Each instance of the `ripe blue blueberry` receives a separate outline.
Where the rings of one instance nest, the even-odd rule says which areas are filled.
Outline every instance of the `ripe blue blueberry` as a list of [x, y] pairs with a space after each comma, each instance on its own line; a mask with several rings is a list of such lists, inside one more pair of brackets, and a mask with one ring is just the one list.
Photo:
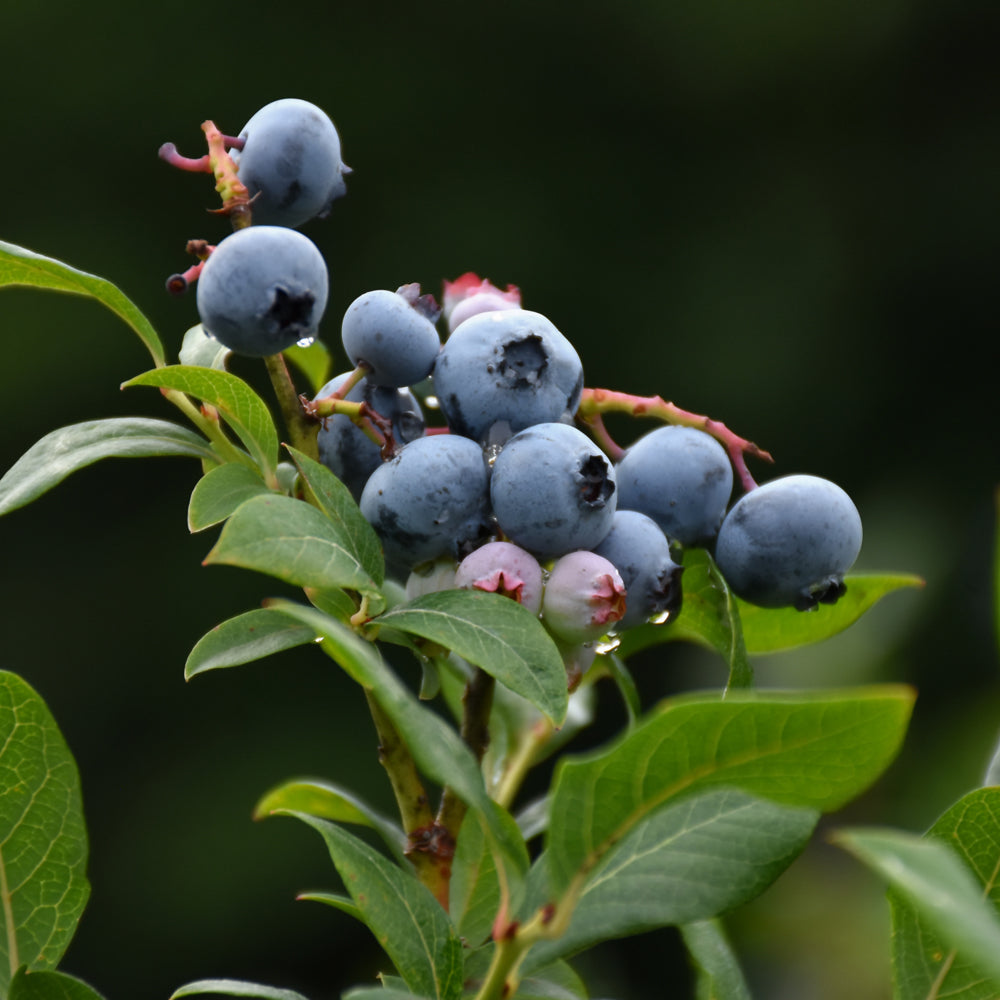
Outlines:
[[707, 544], [715, 537], [726, 511], [733, 485], [732, 467], [724, 448], [710, 435], [697, 429], [679, 426], [662, 426], [646, 434], [629, 447], [616, 466], [619, 490], [618, 508], [639, 511], [651, 517], [670, 538], [686, 546]]
[[615, 513], [610, 532], [593, 551], [610, 561], [620, 573], [627, 591], [627, 609], [619, 628], [628, 628], [659, 617], [665, 614], [672, 618], [680, 611], [682, 600], [681, 576], [684, 569], [673, 560], [668, 539], [660, 527], [649, 517], [637, 511], [619, 509]]
[[475, 589], [498, 593], [512, 598], [534, 613], [538, 613], [541, 607], [543, 587], [543, 574], [539, 562], [527, 551], [509, 542], [495, 541], [479, 547], [464, 558], [457, 568], [454, 578], [456, 587]]
[[610, 529], [616, 505], [616, 486], [613, 466], [595, 444], [582, 432], [570, 424], [542, 423], [522, 430], [505, 444], [494, 462], [490, 487], [493, 510], [500, 530], [511, 541], [541, 558], [556, 556], [578, 549], [591, 549], [599, 543]]
[[397, 387], [415, 385], [430, 374], [441, 346], [439, 335], [434, 324], [439, 313], [433, 300], [419, 294], [419, 284], [404, 285], [397, 291], [375, 290], [364, 293], [353, 301], [346, 311], [342, 325], [342, 340], [345, 351], [353, 364], [366, 363], [371, 370], [367, 376], [369, 382], [379, 385]]
[[576, 350], [547, 318], [535, 312], [515, 308], [488, 311], [474, 315], [462, 322], [445, 342], [434, 367], [434, 386], [443, 412], [452, 431], [477, 440], [501, 443], [509, 436], [532, 425], [558, 421], [577, 411], [583, 386], [583, 368]]
[[[345, 414], [335, 414], [322, 422], [317, 440], [320, 461], [345, 483], [357, 501], [360, 497], [364, 486], [370, 476], [382, 462], [381, 449]], [[395, 444], [402, 446], [423, 435], [425, 424], [419, 403], [414, 395], [408, 390], [373, 385], [363, 377], [346, 394], [346, 400], [353, 402], [366, 402], [377, 414], [391, 421]], [[351, 373], [344, 373], [331, 380], [318, 391], [316, 399], [331, 395], [341, 386]]]
[[610, 561], [589, 551], [576, 551], [564, 555], [555, 562], [546, 583], [542, 603], [542, 620], [547, 629], [562, 642], [573, 644], [595, 640], [615, 628], [626, 612], [626, 589], [620, 574]]
[[318, 248], [304, 235], [288, 228], [276, 226], [252, 226], [232, 233], [221, 241], [206, 261], [196, 285], [197, 308], [204, 328], [226, 347], [241, 355], [266, 356], [286, 349], [296, 343], [314, 339], [327, 302], [328, 280], [326, 264]]
[[316, 216], [325, 217], [333, 201], [345, 194], [344, 176], [351, 171], [342, 161], [339, 135], [329, 117], [315, 105], [301, 99], [289, 98], [270, 103], [254, 114], [238, 136], [245, 142], [242, 150], [232, 150], [230, 155], [237, 166], [239, 178], [246, 186], [253, 199], [251, 207], [255, 223], [297, 227]]
[[446, 433], [418, 438], [403, 447], [395, 457], [377, 468], [366, 483], [358, 506], [383, 542], [386, 558], [392, 562], [412, 567], [446, 554], [461, 558], [488, 535], [488, 468], [481, 448], [468, 439]]
[[766, 483], [744, 495], [730, 510], [718, 535], [715, 552], [716, 563], [732, 590], [746, 601], [764, 607], [794, 607], [805, 611], [821, 603], [835, 603], [845, 592], [843, 578], [856, 559], [861, 548], [862, 528], [859, 512], [847, 494], [838, 485], [819, 477], [794, 474]]

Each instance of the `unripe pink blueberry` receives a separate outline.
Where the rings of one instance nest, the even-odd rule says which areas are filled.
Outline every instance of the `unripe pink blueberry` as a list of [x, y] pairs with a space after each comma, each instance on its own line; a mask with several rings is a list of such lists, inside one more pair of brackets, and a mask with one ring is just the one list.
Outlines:
[[463, 321], [480, 312], [520, 308], [521, 304], [520, 290], [516, 286], [508, 284], [506, 291], [502, 291], [486, 279], [481, 279], [474, 272], [467, 272], [453, 282], [444, 281], [443, 310], [450, 334]]
[[542, 621], [552, 634], [565, 643], [581, 643], [594, 640], [612, 630], [626, 612], [626, 589], [618, 571], [610, 561], [589, 551], [574, 551], [563, 556], [554, 563], [545, 587], [542, 603]]
[[504, 540], [488, 543], [476, 549], [463, 559], [455, 573], [455, 586], [499, 593], [512, 598], [536, 615], [541, 608], [543, 587], [543, 576], [541, 567], [536, 558], [520, 547]]
[[455, 581], [455, 573], [456, 565], [455, 560], [448, 557], [443, 557], [411, 571], [406, 581], [405, 590], [407, 600], [413, 600], [431, 593], [452, 589], [456, 586]]
[[597, 644], [593, 641], [581, 643], [566, 643], [554, 638], [555, 644], [563, 660], [566, 673], [568, 691], [572, 693], [578, 688], [583, 678], [592, 665], [597, 655]]

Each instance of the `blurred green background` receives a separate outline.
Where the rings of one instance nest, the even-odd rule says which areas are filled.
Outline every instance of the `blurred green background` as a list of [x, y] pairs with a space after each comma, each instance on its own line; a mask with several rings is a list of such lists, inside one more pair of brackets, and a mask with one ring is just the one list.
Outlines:
[[[664, 397], [717, 418], [773, 452], [776, 467], [752, 466], [758, 477], [806, 471], [837, 480], [858, 502], [867, 534], [858, 569], [919, 572], [927, 588], [892, 596], [862, 623], [824, 647], [759, 662], [761, 684], [804, 686], [907, 680], [921, 693], [903, 756], [873, 791], [832, 822], [879, 822], [920, 831], [981, 778], [1000, 724], [990, 573], [998, 469], [996, 287], [1000, 145], [996, 0], [798, 0], [475, 5], [439, 0], [424, 5], [276, 3], [136, 5], [5, 0], [0, 9], [3, 78], [0, 237], [112, 279], [151, 317], [172, 355], [196, 317], [193, 299], [169, 299], [163, 280], [186, 265], [185, 240], [224, 234], [209, 178], [171, 171], [155, 155], [166, 139], [199, 156], [204, 118], [233, 133], [266, 101], [293, 95], [319, 103], [337, 123], [353, 176], [330, 218], [304, 227], [329, 259], [332, 289], [324, 340], [338, 349], [338, 316], [361, 291], [418, 280], [430, 292], [467, 270], [521, 286], [526, 306], [546, 313], [579, 348], [590, 384]], [[294, 900], [297, 890], [338, 887], [319, 837], [285, 819], [251, 823], [252, 803], [275, 782], [301, 773], [336, 778], [390, 808], [359, 694], [312, 648], [184, 684], [181, 669], [190, 646], [214, 624], [282, 590], [277, 583], [200, 562], [214, 539], [187, 534], [184, 508], [198, 471], [189, 461], [164, 460], [96, 465], [0, 523], [0, 667], [22, 673], [48, 701], [80, 765], [92, 846], [92, 899], [64, 965], [113, 999], [165, 998], [179, 983], [205, 976], [245, 977], [297, 989], [318, 1000], [371, 977], [384, 965], [367, 931], [337, 912]], [[879, 884], [818, 837], [800, 863], [729, 924], [757, 997], [865, 1000], [888, 997], [888, 918]], [[154, 391], [117, 386], [149, 365], [139, 341], [97, 303], [23, 290], [1, 292], [0, 467], [5, 469], [43, 433], [70, 422], [119, 414], [173, 415]], [[583, 961], [596, 995], [628, 1000], [692, 992], [677, 935], [666, 931], [596, 950]], [[646, 704], [675, 690], [724, 682], [720, 663], [680, 645], [643, 658], [636, 670]], [[590, 745], [622, 723], [610, 691], [605, 722], [580, 745]], [[624, 442], [643, 428], [615, 425]]]

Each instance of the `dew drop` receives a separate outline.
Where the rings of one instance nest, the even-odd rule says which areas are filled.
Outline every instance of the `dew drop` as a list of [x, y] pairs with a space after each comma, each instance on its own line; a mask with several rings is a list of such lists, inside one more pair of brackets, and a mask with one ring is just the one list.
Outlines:
[[595, 650], [597, 654], [602, 655], [610, 654], [618, 649], [621, 643], [621, 638], [616, 632], [608, 632], [595, 646]]
[[316, 340], [316, 336], [311, 336], [300, 339], [296, 342], [296, 346], [304, 349], [309, 347], [313, 345]]
[[666, 624], [671, 619], [672, 615], [671, 610], [667, 609], [647, 619], [647, 624], [656, 625], [656, 626]]
[[426, 408], [434, 410], [440, 409], [440, 405], [438, 397], [434, 395], [429, 395], [423, 398], [423, 403]]

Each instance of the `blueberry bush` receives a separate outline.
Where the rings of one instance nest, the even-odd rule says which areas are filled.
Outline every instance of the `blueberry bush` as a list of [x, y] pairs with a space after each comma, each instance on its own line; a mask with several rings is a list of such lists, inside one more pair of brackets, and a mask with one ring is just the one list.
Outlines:
[[[802, 692], [756, 688], [752, 657], [824, 641], [849, 627], [890, 592], [922, 585], [914, 575], [852, 573], [861, 545], [861, 515], [843, 489], [816, 475], [781, 476], [758, 486], [749, 463], [768, 471], [769, 454], [720, 423], [657, 398], [589, 385], [573, 343], [544, 314], [522, 308], [520, 291], [468, 273], [444, 282], [441, 300], [414, 285], [360, 291], [343, 318], [341, 344], [322, 343], [329, 278], [321, 252], [294, 227], [330, 213], [348, 175], [334, 123], [316, 106], [294, 98], [262, 107], [236, 136], [204, 123], [208, 154], [188, 159], [167, 143], [159, 155], [172, 166], [213, 175], [232, 233], [187, 244], [197, 263], [166, 281], [178, 296], [194, 285], [199, 322], [184, 334], [175, 363], [138, 307], [110, 282], [24, 248], [0, 243], [0, 282], [86, 295], [113, 311], [144, 343], [153, 364], [123, 387], [157, 389], [182, 419], [117, 417], [79, 422], [47, 433], [0, 480], [0, 513], [14, 513], [81, 468], [108, 457], [187, 456], [202, 470], [186, 512], [191, 532], [215, 531], [204, 562], [263, 574], [300, 590], [301, 599], [271, 598], [220, 624], [195, 642], [182, 673], [188, 679], [312, 644], [349, 676], [372, 723], [372, 738], [399, 811], [390, 819], [343, 773], [262, 789], [256, 817], [291, 816], [321, 837], [337, 875], [334, 889], [305, 895], [367, 926], [385, 953], [382, 976], [344, 994], [354, 1000], [583, 1000], [590, 995], [573, 957], [603, 942], [669, 926], [679, 928], [702, 998], [742, 1000], [750, 995], [725, 929], [725, 915], [760, 895], [801, 854], [821, 819], [859, 796], [890, 767], [903, 742], [916, 691], [903, 684]], [[76, 764], [42, 698], [15, 673], [0, 675], [0, 998], [94, 1000], [98, 989], [58, 969], [88, 899], [87, 843]], [[981, 787], [955, 803], [924, 837], [893, 829], [838, 826], [831, 839], [889, 883], [895, 997], [1000, 996], [1000, 833], [995, 766]], [[726, 664], [727, 684], [642, 705], [629, 659], [682, 641], [702, 645]], [[188, 982], [174, 997], [208, 994], [302, 1000], [292, 989], [229, 978]], [[624, 707], [624, 730], [585, 754], [571, 743], [614, 700]], [[228, 368], [233, 354], [263, 359], [274, 395], [270, 402]], [[619, 446], [603, 419], [610, 413], [634, 426], [631, 446]], [[544, 763], [552, 780], [539, 796], [529, 778]]]

